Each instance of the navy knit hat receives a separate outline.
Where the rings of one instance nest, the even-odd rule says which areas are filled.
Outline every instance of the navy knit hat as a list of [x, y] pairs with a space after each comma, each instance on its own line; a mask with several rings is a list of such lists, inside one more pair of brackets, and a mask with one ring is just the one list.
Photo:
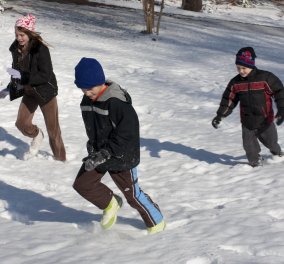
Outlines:
[[240, 65], [249, 68], [254, 69], [255, 67], [255, 61], [256, 55], [254, 49], [251, 47], [243, 47], [245, 48], [241, 48], [236, 55], [236, 65]]
[[85, 89], [90, 89], [94, 87], [94, 86], [98, 86], [101, 85], [105, 83], [105, 77], [104, 72], [101, 65], [96, 59], [83, 57], [80, 61], [75, 68], [75, 80], [74, 82], [78, 88]]

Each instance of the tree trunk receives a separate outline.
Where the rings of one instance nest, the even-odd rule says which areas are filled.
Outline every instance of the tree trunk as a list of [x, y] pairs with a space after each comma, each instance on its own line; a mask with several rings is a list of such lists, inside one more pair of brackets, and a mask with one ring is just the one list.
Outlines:
[[146, 32], [147, 34], [151, 34], [153, 33], [154, 21], [154, 0], [143, 0], [143, 7], [145, 20], [146, 26]]
[[162, 0], [161, 5], [160, 11], [157, 24], [157, 30], [156, 34], [159, 35], [160, 22], [161, 20], [162, 14], [164, 7], [164, 1], [166, 0]]
[[191, 11], [200, 12], [202, 8], [202, 0], [182, 0], [182, 9]]

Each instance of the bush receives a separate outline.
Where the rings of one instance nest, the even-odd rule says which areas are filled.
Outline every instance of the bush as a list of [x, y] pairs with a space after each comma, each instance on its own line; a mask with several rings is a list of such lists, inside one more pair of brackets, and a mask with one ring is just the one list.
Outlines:
[[232, 4], [230, 5], [240, 6], [247, 7], [251, 6], [254, 1], [255, 0], [215, 0], [215, 4]]

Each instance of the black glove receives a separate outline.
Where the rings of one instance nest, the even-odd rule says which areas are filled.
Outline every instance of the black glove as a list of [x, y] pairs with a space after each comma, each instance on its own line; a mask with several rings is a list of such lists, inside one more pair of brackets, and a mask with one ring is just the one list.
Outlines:
[[212, 126], [216, 129], [218, 128], [221, 121], [222, 120], [221, 116], [218, 116], [217, 114], [217, 116], [213, 118], [212, 122]]
[[107, 150], [103, 149], [101, 151], [95, 152], [90, 155], [86, 157], [82, 160], [84, 162], [85, 166], [85, 170], [87, 171], [91, 171], [95, 169], [96, 167], [105, 162], [109, 159], [110, 159], [111, 155], [110, 154]]
[[278, 126], [282, 124], [284, 120], [284, 108], [282, 107], [283, 108], [279, 108], [277, 113], [275, 117], [276, 119], [276, 123]]
[[94, 147], [93, 146], [92, 142], [89, 140], [88, 140], [86, 145], [88, 154], [90, 156], [96, 152]]

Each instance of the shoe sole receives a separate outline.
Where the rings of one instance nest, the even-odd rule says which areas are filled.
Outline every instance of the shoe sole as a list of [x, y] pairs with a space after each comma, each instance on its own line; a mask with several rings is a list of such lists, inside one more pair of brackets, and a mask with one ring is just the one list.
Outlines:
[[148, 228], [148, 234], [154, 234], [159, 233], [165, 230], [166, 226], [166, 222], [164, 222], [164, 224], [162, 228], [151, 232]]
[[[104, 230], [107, 230], [111, 228], [116, 222], [117, 218], [117, 214], [115, 214], [113, 218], [111, 218], [109, 222], [105, 225], [102, 225], [102, 222], [101, 225]], [[117, 211], [118, 213], [119, 208]]]
[[122, 198], [118, 197], [120, 196], [114, 195], [118, 203], [118, 206], [115, 214], [110, 220], [107, 224], [103, 225], [101, 221], [101, 225], [104, 230], [110, 229], [116, 222], [117, 218], [117, 214], [118, 212], [121, 208], [123, 204], [123, 202]]

